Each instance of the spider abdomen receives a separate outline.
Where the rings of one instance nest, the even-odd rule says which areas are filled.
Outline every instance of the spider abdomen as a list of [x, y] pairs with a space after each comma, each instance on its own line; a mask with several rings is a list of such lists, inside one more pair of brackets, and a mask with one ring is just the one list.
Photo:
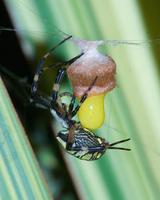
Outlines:
[[80, 128], [82, 129], [78, 129], [75, 131], [75, 135], [74, 140], [72, 146], [68, 149], [67, 150], [67, 145], [68, 131], [66, 130], [59, 132], [57, 136], [58, 141], [59, 141], [69, 154], [70, 154], [80, 159], [85, 160], [95, 160], [99, 158], [103, 155], [106, 150], [106, 143], [103, 138], [97, 136], [87, 130], [88, 129], [84, 129]]

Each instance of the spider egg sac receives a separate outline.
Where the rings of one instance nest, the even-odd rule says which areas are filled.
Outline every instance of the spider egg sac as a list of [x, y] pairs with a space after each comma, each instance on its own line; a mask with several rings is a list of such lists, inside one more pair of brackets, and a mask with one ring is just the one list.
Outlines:
[[91, 85], [96, 77], [98, 78], [95, 83], [87, 93], [88, 97], [82, 104], [78, 112], [78, 116], [81, 123], [83, 127], [90, 129], [96, 129], [101, 127], [104, 121], [105, 116], [104, 107], [104, 100], [105, 94], [113, 89], [116, 85], [115, 77], [116, 71], [116, 64], [112, 58], [101, 53], [97, 49], [98, 45], [103, 44], [103, 41], [94, 41], [78, 40], [79, 39], [72, 41], [79, 46], [83, 54], [82, 56], [75, 61], [68, 67], [67, 72], [69, 79], [70, 80], [74, 91], [74, 95], [79, 99], [82, 97]]
[[88, 97], [81, 106], [78, 112], [78, 116], [81, 123], [83, 127], [90, 129], [96, 129], [102, 126], [103, 123], [105, 118], [104, 105], [104, 98], [105, 94], [99, 94], [101, 95], [92, 96]]

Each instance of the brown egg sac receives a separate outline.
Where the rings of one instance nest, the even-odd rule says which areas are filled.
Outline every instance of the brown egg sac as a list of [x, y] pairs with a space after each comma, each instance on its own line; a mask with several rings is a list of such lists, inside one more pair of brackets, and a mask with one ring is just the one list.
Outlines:
[[96, 49], [98, 45], [90, 45], [90, 47], [87, 43], [87, 50], [85, 47], [85, 51], [82, 51], [84, 54], [78, 59], [68, 67], [67, 72], [69, 79], [71, 82], [74, 91], [74, 95], [77, 97], [81, 97], [86, 91], [92, 83], [97, 75], [97, 77], [98, 77], [94, 85], [88, 94], [89, 96], [101, 94], [112, 90], [116, 85], [115, 75], [116, 73], [116, 65], [114, 61], [111, 57], [107, 56], [104, 55], [97, 51], [97, 49]]

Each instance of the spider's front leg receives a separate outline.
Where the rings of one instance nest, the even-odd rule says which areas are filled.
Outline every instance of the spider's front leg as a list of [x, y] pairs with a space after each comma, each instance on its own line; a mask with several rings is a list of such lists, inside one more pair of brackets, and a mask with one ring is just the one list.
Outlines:
[[80, 108], [80, 107], [85, 100], [87, 99], [89, 91], [90, 91], [96, 82], [98, 77], [96, 76], [92, 83], [91, 84], [86, 91], [82, 96], [80, 100], [79, 105], [78, 105], [73, 109], [72, 103], [73, 100], [74, 103], [75, 101], [74, 97], [75, 98], [74, 96], [73, 99], [71, 102], [71, 105], [70, 106], [72, 109], [72, 111], [70, 108], [71, 116], [74, 117], [75, 116]]
[[49, 57], [54, 50], [66, 41], [70, 39], [73, 36], [70, 36], [66, 38], [59, 43], [48, 51], [41, 59], [39, 62], [39, 64], [37, 66], [36, 72], [34, 76], [33, 82], [31, 88], [31, 99], [33, 99], [33, 101], [36, 96], [38, 92], [38, 87], [39, 81], [41, 76], [44, 71], [44, 68], [43, 68], [47, 58]]

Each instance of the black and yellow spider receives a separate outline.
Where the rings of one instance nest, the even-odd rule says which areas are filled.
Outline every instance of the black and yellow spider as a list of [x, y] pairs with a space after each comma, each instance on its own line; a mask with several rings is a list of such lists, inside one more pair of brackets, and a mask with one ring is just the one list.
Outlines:
[[[77, 113], [81, 105], [87, 97], [88, 93], [92, 88], [96, 81], [98, 77], [93, 77], [93, 81], [87, 90], [83, 95], [80, 100], [79, 105], [75, 105], [75, 96], [67, 92], [62, 94], [59, 93], [60, 84], [63, 78], [65, 72], [68, 66], [83, 55], [85, 53], [82, 53], [66, 62], [58, 64], [53, 65], [52, 67], [60, 66], [53, 87], [52, 92], [50, 97], [46, 97], [39, 94], [38, 89], [38, 85], [40, 77], [46, 68], [43, 67], [47, 58], [51, 53], [56, 48], [66, 41], [72, 38], [72, 36], [69, 36], [62, 41], [43, 56], [38, 65], [36, 71], [31, 89], [31, 101], [44, 107], [50, 110], [51, 114], [62, 123], [64, 129], [57, 134], [57, 138], [67, 152], [72, 155], [80, 159], [85, 160], [95, 160], [100, 158], [104, 154], [107, 149], [114, 149], [125, 150], [129, 151], [131, 149], [120, 147], [115, 147], [115, 145], [128, 141], [129, 139], [122, 140], [112, 143], [107, 142], [104, 138], [99, 137], [89, 130], [83, 127], [80, 123], [73, 119]], [[71, 97], [70, 103], [68, 106], [62, 102], [61, 98], [66, 95]]]

